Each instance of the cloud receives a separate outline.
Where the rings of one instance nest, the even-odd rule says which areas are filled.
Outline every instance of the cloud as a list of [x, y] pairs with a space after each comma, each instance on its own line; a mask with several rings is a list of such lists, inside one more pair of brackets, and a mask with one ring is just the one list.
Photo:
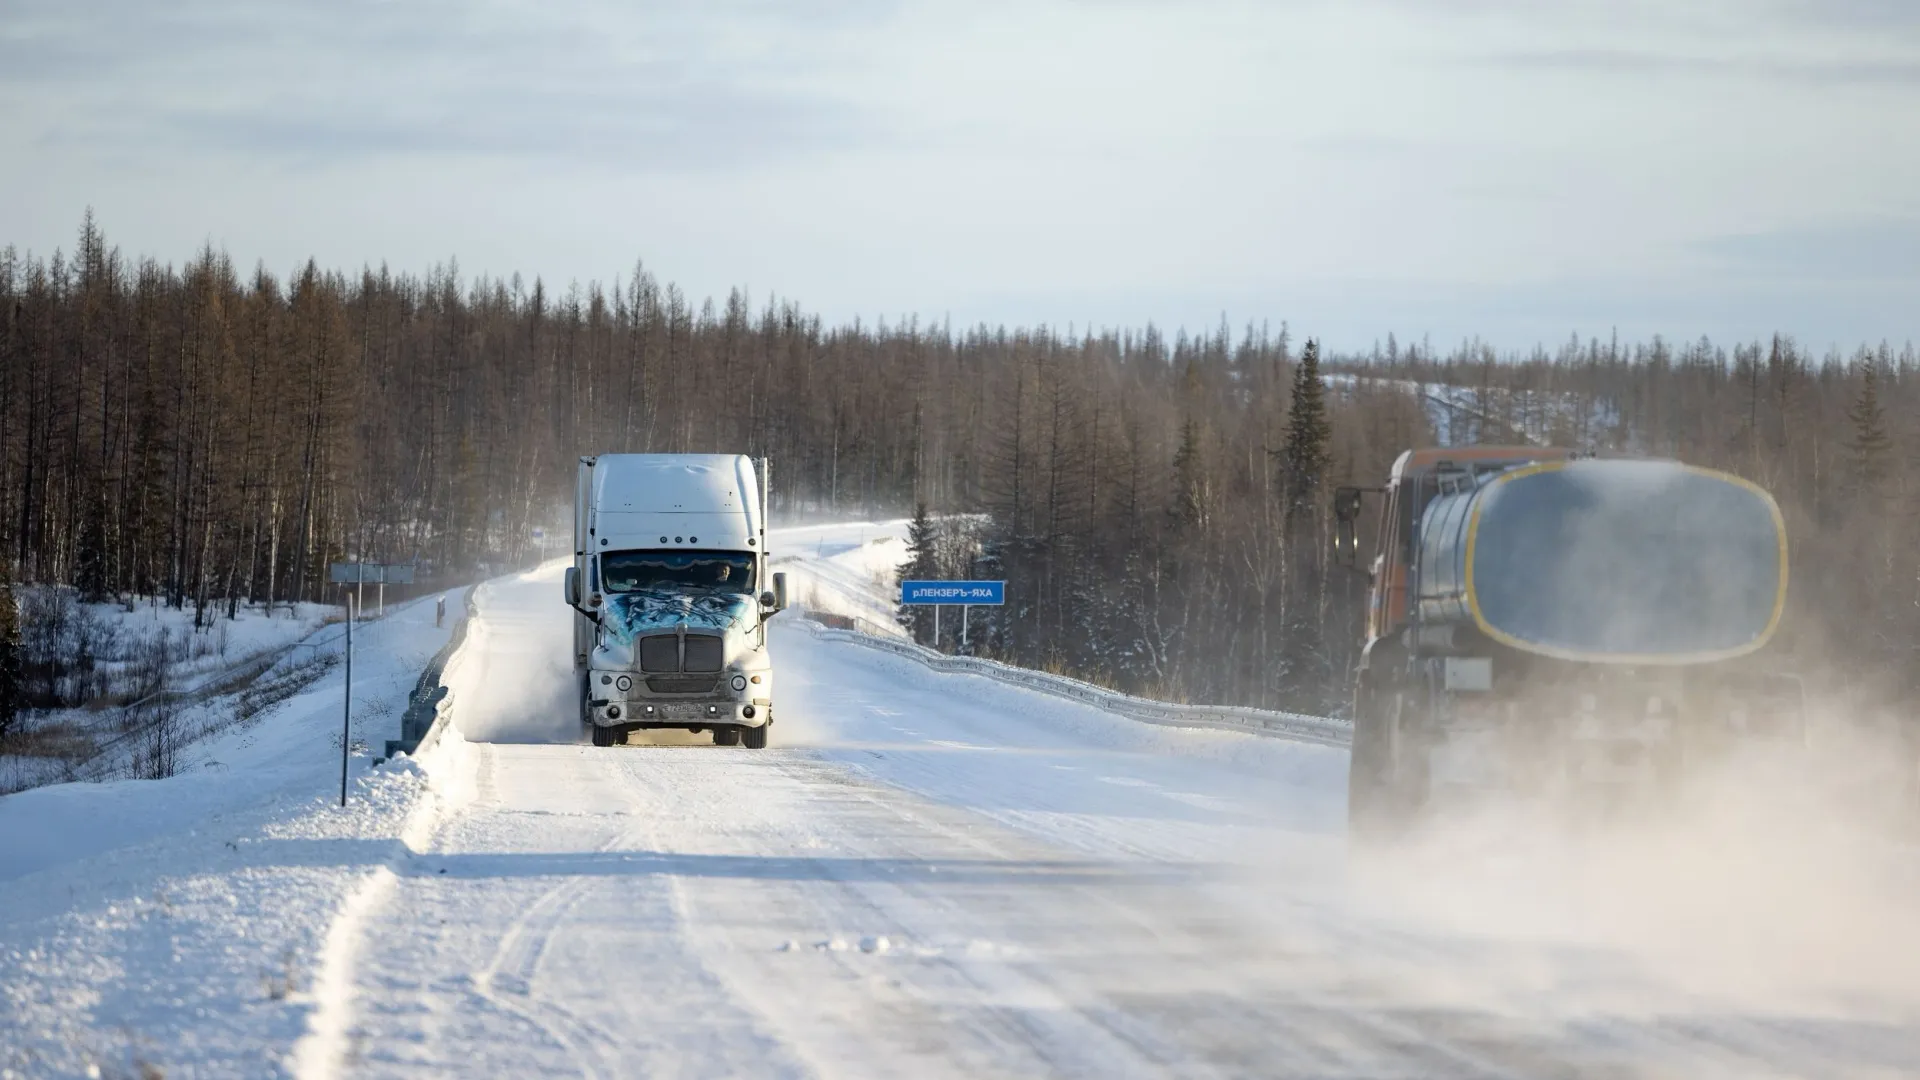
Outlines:
[[1297, 342], [1311, 335], [1337, 353], [1363, 352], [1392, 331], [1403, 344], [1426, 338], [1443, 353], [1473, 338], [1507, 355], [1562, 345], [1570, 338], [1607, 340], [1616, 330], [1625, 341], [1645, 341], [1658, 334], [1670, 341], [1692, 341], [1704, 335], [1723, 345], [1763, 340], [1780, 331], [1814, 348], [1853, 348], [1865, 342], [1916, 340], [1916, 328], [1906, 314], [1920, 305], [1920, 282], [1805, 280], [1749, 275], [1647, 276], [1615, 275], [1574, 275], [1500, 282], [1466, 282], [1444, 277], [1338, 277], [1277, 280], [1258, 290], [1239, 288], [1208, 292], [1062, 289], [1054, 292], [982, 293], [941, 306], [904, 304], [889, 315], [917, 309], [926, 320], [950, 316], [956, 326], [1013, 315], [1013, 321], [1068, 327], [1137, 327], [1152, 319], [1167, 334], [1210, 334], [1224, 317], [1236, 337], [1249, 321], [1277, 332], [1284, 319]]
[[[374, 0], [263, 5], [204, 0], [180, 4], [110, 3], [88, 6], [28, 1], [0, 39], [0, 94], [17, 100], [38, 145], [134, 151], [182, 144], [285, 165], [344, 164], [369, 158], [479, 156], [651, 169], [707, 168], [836, 149], [885, 137], [878, 114], [825, 88], [817, 69], [836, 62], [819, 30], [844, 16], [815, 3], [782, 8], [752, 3], [746, 23], [676, 6], [580, 3], [530, 7]], [[797, 19], [815, 19], [812, 49], [782, 47]]]
[[1450, 340], [1475, 332], [1517, 346], [1579, 330], [1770, 333], [1776, 318], [1810, 337], [1899, 334], [1920, 305], [1897, 221], [1814, 230], [1798, 220], [1875, 209], [1919, 217], [1920, 128], [1905, 122], [1920, 75], [1920, 3], [1861, 0], [1351, 0], [732, 0], [716, 5], [640, 0], [0, 0], [0, 158], [28, 166], [0, 172], [0, 240], [43, 249], [71, 241], [71, 224], [89, 204], [128, 249], [175, 258], [211, 235], [246, 261], [423, 264], [455, 253], [466, 267], [541, 274], [551, 281], [624, 271], [636, 253], [698, 296], [738, 283], [794, 295], [825, 313], [952, 312], [958, 317], [1212, 327], [1222, 307], [1363, 345], [1388, 328]]
[[1699, 245], [1703, 252], [1737, 274], [1846, 282], [1853, 281], [1906, 282], [1920, 284], [1920, 218], [1885, 218], [1801, 226], [1711, 238]]
[[859, 112], [829, 99], [811, 99], [793, 93], [755, 93], [724, 85], [685, 83], [631, 88], [616, 96], [569, 90], [523, 93], [475, 91], [460, 101], [391, 108], [317, 109], [305, 102], [262, 102], [251, 107], [166, 110], [138, 133], [102, 126], [80, 136], [124, 147], [131, 141], [185, 143], [303, 166], [381, 157], [454, 160], [471, 157], [557, 161], [653, 171], [725, 167], [784, 155], [816, 153], [872, 140]]
[[1473, 57], [1469, 62], [1524, 72], [1636, 77], [1665, 76], [1749, 78], [1759, 80], [1784, 80], [1832, 86], [1886, 84], [1920, 87], [1920, 58], [1826, 60], [1775, 56], [1724, 57], [1626, 49], [1556, 48], [1507, 51]]
[[1790, 20], [1817, 29], [1849, 29], [1873, 32], [1894, 29], [1920, 28], [1920, 6], [1909, 0], [1774, 0], [1774, 6]]

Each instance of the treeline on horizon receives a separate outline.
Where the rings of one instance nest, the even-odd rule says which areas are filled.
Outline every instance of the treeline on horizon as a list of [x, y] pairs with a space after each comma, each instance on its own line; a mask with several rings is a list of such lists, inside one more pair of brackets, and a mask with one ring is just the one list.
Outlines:
[[533, 526], [564, 529], [577, 455], [608, 452], [742, 452], [770, 458], [776, 516], [955, 515], [925, 570], [1007, 578], [1009, 606], [973, 616], [973, 650], [1168, 699], [1325, 711], [1341, 700], [1360, 643], [1362, 579], [1330, 563], [1328, 497], [1336, 483], [1377, 484], [1401, 449], [1450, 442], [1524, 439], [1669, 456], [1746, 475], [1777, 495], [1794, 543], [1792, 606], [1780, 648], [1844, 682], [1892, 696], [1920, 689], [1920, 483], [1920, 357], [1885, 345], [1816, 357], [1783, 335], [1748, 344], [1577, 341], [1514, 358], [1471, 343], [1445, 353], [1393, 342], [1366, 355], [1320, 357], [1284, 326], [1166, 335], [1154, 327], [1067, 334], [1045, 329], [825, 323], [789, 300], [694, 300], [645, 271], [556, 293], [539, 282], [323, 269], [310, 262], [284, 280], [208, 248], [179, 266], [121, 255], [87, 214], [72, 252], [37, 258], [0, 248], [0, 561], [17, 581], [73, 586], [90, 597], [158, 596], [212, 619], [243, 602], [333, 599], [325, 568], [331, 560], [414, 561], [441, 583], [528, 563]]

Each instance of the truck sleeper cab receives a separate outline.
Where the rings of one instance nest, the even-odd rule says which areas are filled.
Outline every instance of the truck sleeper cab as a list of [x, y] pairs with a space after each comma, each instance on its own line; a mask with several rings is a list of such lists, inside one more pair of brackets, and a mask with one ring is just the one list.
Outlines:
[[613, 745], [633, 730], [669, 728], [711, 732], [716, 744], [764, 748], [773, 716], [772, 662], [766, 639], [766, 620], [785, 607], [785, 575], [775, 574], [766, 589], [765, 465], [739, 455], [620, 455], [581, 458], [576, 491], [575, 564], [566, 571], [566, 601], [575, 609], [573, 654], [581, 716], [596, 746]]

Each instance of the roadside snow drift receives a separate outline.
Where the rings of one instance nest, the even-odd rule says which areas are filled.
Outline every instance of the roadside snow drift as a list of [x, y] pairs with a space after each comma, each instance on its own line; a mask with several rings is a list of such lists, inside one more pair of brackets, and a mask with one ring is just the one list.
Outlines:
[[[349, 807], [338, 808], [343, 671], [337, 667], [306, 691], [186, 754], [187, 771], [170, 779], [52, 786], [0, 798], [0, 1076], [136, 1076], [145, 1064], [168, 1076], [272, 1076], [286, 1073], [288, 1052], [309, 1021], [309, 971], [336, 907], [366, 872], [394, 850], [403, 820], [425, 787], [419, 770], [404, 766], [373, 771], [363, 748], [353, 753]], [[430, 600], [366, 626], [355, 637], [353, 739], [370, 747], [396, 734], [405, 696], [452, 628], [435, 628]]]

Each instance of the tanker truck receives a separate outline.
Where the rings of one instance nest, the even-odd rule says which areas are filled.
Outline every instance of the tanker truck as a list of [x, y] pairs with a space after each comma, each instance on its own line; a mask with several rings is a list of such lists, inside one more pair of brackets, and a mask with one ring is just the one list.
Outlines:
[[764, 749], [774, 717], [772, 664], [766, 637], [767, 620], [786, 606], [785, 575], [774, 573], [767, 589], [767, 463], [737, 454], [608, 454], [579, 458], [574, 511], [574, 564], [565, 571], [565, 601], [573, 610], [573, 660], [581, 719], [595, 746], [614, 746], [634, 730], [676, 728], [695, 733], [711, 732], [715, 744]]
[[1382, 488], [1340, 488], [1334, 495], [1336, 560], [1356, 569], [1363, 504], [1378, 496], [1363, 648], [1354, 687], [1348, 807], [1350, 834], [1359, 840], [1391, 838], [1456, 806], [1498, 791], [1534, 798], [1564, 810], [1613, 812], [1663, 805], [1709, 764], [1756, 740], [1793, 746], [1805, 739], [1802, 693], [1797, 677], [1770, 669], [1765, 649], [1782, 619], [1788, 581], [1788, 549], [1781, 511], [1768, 491], [1732, 475], [1666, 460], [1603, 458], [1559, 449], [1485, 446], [1402, 452]]

